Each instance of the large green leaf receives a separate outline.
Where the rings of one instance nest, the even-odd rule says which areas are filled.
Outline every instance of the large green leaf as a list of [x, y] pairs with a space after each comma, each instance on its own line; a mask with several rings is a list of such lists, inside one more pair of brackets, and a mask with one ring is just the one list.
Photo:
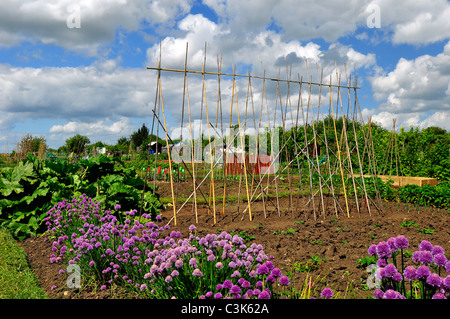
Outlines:
[[19, 181], [11, 181], [1, 177], [0, 182], [0, 192], [2, 196], [8, 197], [13, 191], [17, 194], [21, 193], [24, 191], [23, 187], [20, 183]]

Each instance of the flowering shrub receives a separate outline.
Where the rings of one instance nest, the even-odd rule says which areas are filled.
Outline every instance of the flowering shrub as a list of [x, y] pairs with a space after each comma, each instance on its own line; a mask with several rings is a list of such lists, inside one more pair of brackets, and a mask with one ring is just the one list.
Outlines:
[[[254, 243], [247, 247], [241, 237], [223, 232], [219, 234], [208, 234], [203, 237], [196, 236], [196, 227], [191, 224], [189, 237], [183, 239], [180, 232], [171, 231], [168, 225], [161, 227], [156, 223], [162, 220], [159, 215], [153, 222], [150, 215], [143, 214], [141, 218], [135, 216], [135, 210], [125, 213], [126, 220], [120, 222], [113, 211], [100, 211], [98, 202], [83, 195], [75, 198], [70, 202], [62, 201], [49, 210], [45, 219], [49, 234], [55, 237], [52, 246], [53, 253], [50, 257], [51, 262], [61, 262], [64, 258], [71, 264], [78, 264], [83, 276], [90, 277], [103, 284], [102, 289], [107, 285], [116, 284], [122, 286], [135, 293], [137, 297], [155, 298], [279, 298], [285, 295], [291, 280], [272, 264], [273, 257], [265, 254], [262, 246]], [[327, 290], [323, 293], [322, 298], [331, 298], [332, 292]], [[115, 210], [120, 210], [120, 205], [116, 205]]]
[[402, 235], [390, 238], [388, 241], [382, 241], [369, 247], [368, 253], [373, 256], [378, 257], [375, 278], [378, 280], [379, 286], [374, 292], [374, 297], [378, 299], [403, 299], [407, 298], [424, 299], [446, 299], [450, 294], [450, 261], [447, 260], [443, 248], [437, 245], [433, 246], [429, 241], [423, 240], [419, 245], [419, 249], [412, 254], [411, 264], [406, 266], [405, 260], [406, 254], [405, 250], [409, 245], [407, 238]]

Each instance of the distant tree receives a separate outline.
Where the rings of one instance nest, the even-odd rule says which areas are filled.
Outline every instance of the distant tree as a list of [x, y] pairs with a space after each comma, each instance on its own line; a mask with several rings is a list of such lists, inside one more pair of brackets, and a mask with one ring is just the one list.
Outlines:
[[130, 141], [127, 137], [120, 137], [117, 142], [116, 145], [129, 145]]
[[90, 139], [88, 137], [77, 134], [71, 138], [66, 140], [66, 143], [68, 152], [73, 152], [78, 155], [84, 152], [86, 145], [90, 143]]
[[134, 132], [132, 134], [130, 138], [136, 148], [141, 146], [145, 139], [148, 137], [149, 133], [149, 129], [143, 124], [141, 128]]

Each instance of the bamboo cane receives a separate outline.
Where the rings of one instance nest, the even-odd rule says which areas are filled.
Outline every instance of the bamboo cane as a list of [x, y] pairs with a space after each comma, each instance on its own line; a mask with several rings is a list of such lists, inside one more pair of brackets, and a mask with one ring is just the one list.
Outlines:
[[[343, 185], [346, 209], [348, 219], [350, 217], [347, 197], [343, 169], [342, 165], [340, 148], [338, 138], [336, 126], [336, 122], [333, 104], [332, 99], [332, 94], [331, 85], [329, 86], [330, 96], [330, 102], [331, 106], [333, 123], [334, 127], [334, 131], [336, 140], [338, 161], [340, 169], [342, 183]], [[331, 75], [330, 77], [330, 85], [331, 83]]]
[[[319, 155], [320, 155], [318, 151], [316, 133], [314, 121], [314, 117], [312, 105], [311, 103], [311, 107], [312, 125], [314, 145], [314, 148], [316, 152], [316, 158], [317, 170], [319, 177], [319, 182], [320, 198], [321, 200], [323, 217], [325, 218], [325, 209], [323, 196], [322, 183], [322, 176], [320, 168], [319, 159], [318, 160]], [[311, 85], [309, 85], [309, 95], [311, 95]]]
[[[211, 136], [209, 126], [208, 124], [208, 138], [210, 150], [211, 163], [210, 167], [211, 173], [211, 184], [213, 204], [213, 216], [214, 224], [216, 224], [216, 202], [215, 198], [214, 177], [214, 158], [213, 151], [211, 143]], [[207, 123], [211, 122], [209, 120], [209, 114], [208, 109], [206, 91], [205, 74], [206, 73], [202, 72], [202, 78], [204, 95], [205, 107], [207, 122]], [[203, 72], [206, 66], [206, 41], [205, 44], [205, 56], [204, 65], [202, 66], [202, 70]]]
[[[169, 148], [168, 146], [168, 151], [169, 171], [170, 179], [171, 191], [173, 208], [174, 216], [174, 220], [175, 226], [177, 225], [176, 212], [176, 205], [174, 193], [173, 180], [172, 168], [171, 161], [171, 157]], [[161, 79], [159, 79], [160, 95], [161, 109], [162, 109], [164, 124], [165, 129], [166, 145], [169, 146], [169, 143], [167, 129], [166, 118], [164, 108], [163, 98], [162, 91]]]
[[[361, 178], [362, 182], [364, 195], [369, 215], [371, 215], [370, 207], [370, 203], [369, 202], [365, 183], [363, 166], [362, 163], [360, 155], [358, 137], [356, 132], [355, 123], [354, 113], [352, 109], [352, 122], [353, 130], [357, 152], [357, 156], [359, 165]], [[348, 89], [348, 94], [350, 100], [350, 89]], [[356, 98], [355, 100], [355, 107], [356, 105]], [[348, 82], [348, 76], [347, 78], [347, 84]]]
[[[248, 185], [247, 174], [246, 164], [245, 157], [245, 150], [243, 150], [243, 154], [244, 158], [243, 162], [244, 166], [244, 172], [246, 188], [248, 206], [249, 214], [249, 220], [252, 221], [252, 214], [250, 202]], [[239, 130], [241, 130], [240, 114], [239, 113], [238, 99], [236, 97], [236, 111], [238, 120]], [[240, 134], [241, 140], [241, 145], [245, 146], [245, 142], [243, 140], [243, 134]], [[235, 78], [233, 78], [233, 86], [235, 87], [235, 91], [237, 91]], [[234, 64], [233, 66], [233, 73], [235, 73]]]

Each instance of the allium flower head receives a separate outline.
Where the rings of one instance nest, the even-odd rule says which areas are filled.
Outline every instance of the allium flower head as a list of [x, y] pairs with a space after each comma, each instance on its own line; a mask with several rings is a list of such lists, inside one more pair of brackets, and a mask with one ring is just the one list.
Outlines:
[[201, 269], [196, 268], [193, 272], [192, 275], [196, 277], [203, 277], [203, 275], [200, 270]]
[[387, 278], [391, 278], [396, 272], [397, 274], [397, 270], [395, 266], [396, 265], [391, 264], [388, 264], [384, 269], [384, 273]]
[[225, 280], [222, 286], [223, 288], [227, 289], [231, 289], [233, 285], [231, 281], [227, 279], [228, 280]]
[[396, 291], [392, 289], [388, 289], [384, 294], [383, 298], [386, 299], [398, 299], [398, 294], [400, 294]]
[[408, 240], [405, 236], [401, 235], [400, 235], [395, 238], [395, 244], [398, 249], [404, 249], [408, 248], [409, 244]]
[[237, 285], [233, 285], [230, 290], [230, 294], [239, 294], [241, 291], [240, 287]]
[[415, 278], [416, 273], [416, 269], [412, 266], [407, 266], [405, 269], [403, 274], [406, 279], [410, 280], [414, 280]]
[[395, 244], [395, 237], [392, 237], [388, 239], [387, 243], [391, 252], [396, 252], [398, 249], [396, 245]]
[[327, 287], [328, 288], [324, 288], [321, 293], [321, 297], [328, 299], [330, 299], [333, 295], [333, 293], [331, 289]]
[[424, 250], [429, 251], [431, 252], [433, 248], [432, 244], [428, 241], [427, 240], [423, 240], [419, 245], [419, 250], [424, 251]]
[[437, 245], [433, 246], [433, 247], [431, 251], [433, 255], [442, 254], [444, 254], [444, 250], [441, 246]]
[[374, 244], [370, 245], [370, 246], [368, 250], [368, 254], [372, 256], [376, 255], [377, 253], [377, 245]]
[[443, 279], [442, 283], [444, 288], [448, 291], [450, 291], [450, 275], [447, 276], [447, 277]]
[[390, 257], [390, 250], [389, 246], [386, 241], [382, 241], [378, 243], [376, 249], [377, 253], [380, 258], [386, 258]]
[[442, 267], [446, 265], [447, 261], [447, 259], [444, 254], [441, 253], [437, 253], [439, 254], [434, 255], [434, 264]]
[[265, 264], [263, 264], [259, 266], [257, 270], [257, 273], [260, 275], [264, 275], [269, 273], [269, 270]]
[[446, 295], [440, 292], [435, 293], [432, 297], [432, 299], [447, 299], [447, 297], [445, 296]]
[[282, 276], [280, 279], [279, 283], [284, 286], [286, 286], [290, 284], [290, 281], [288, 277], [286, 276]]
[[427, 250], [424, 250], [420, 252], [419, 257], [419, 262], [421, 262], [423, 264], [428, 264], [432, 263], [433, 259], [433, 256], [431, 252]]
[[282, 273], [280, 269], [278, 268], [274, 268], [271, 273], [272, 276], [276, 278], [281, 277]]
[[396, 272], [392, 277], [392, 280], [399, 283], [402, 282], [403, 278], [402, 274], [400, 272]]
[[270, 295], [268, 291], [265, 290], [263, 291], [258, 295], [258, 299], [270, 299]]
[[419, 279], [426, 279], [431, 273], [431, 272], [427, 266], [423, 265], [422, 265], [418, 267], [416, 271], [416, 278]]
[[435, 273], [431, 273], [427, 278], [426, 283], [430, 285], [435, 287], [439, 287], [441, 285], [442, 281], [441, 277], [437, 274]]
[[373, 296], [376, 299], [382, 299], [384, 295], [384, 292], [380, 289], [375, 289]]

